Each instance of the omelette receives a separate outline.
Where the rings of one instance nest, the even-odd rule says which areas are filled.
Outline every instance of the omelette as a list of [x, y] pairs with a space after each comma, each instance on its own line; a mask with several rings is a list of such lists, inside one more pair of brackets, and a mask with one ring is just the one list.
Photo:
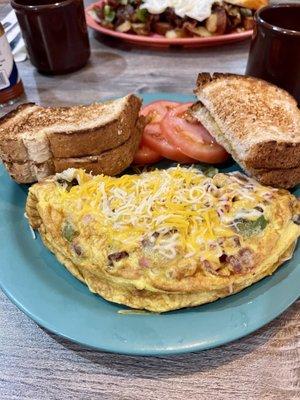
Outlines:
[[263, 186], [240, 172], [218, 173], [210, 177], [194, 167], [187, 168], [178, 166], [173, 168], [117, 177], [93, 176], [79, 169], [69, 169], [30, 187], [26, 207], [26, 211], [31, 227], [38, 230], [45, 245], [72, 274], [87, 285], [90, 290], [107, 300], [134, 308], [162, 312], [208, 303], [240, 291], [272, 273], [285, 261], [292, 257], [300, 231], [300, 201], [287, 191]]

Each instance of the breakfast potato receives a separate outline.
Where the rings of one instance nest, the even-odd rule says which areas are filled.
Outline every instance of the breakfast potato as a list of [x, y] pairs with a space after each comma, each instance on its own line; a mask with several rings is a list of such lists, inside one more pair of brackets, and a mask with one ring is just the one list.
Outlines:
[[226, 11], [221, 8], [217, 8], [206, 21], [205, 28], [211, 33], [215, 34], [219, 34], [221, 35], [225, 33], [227, 26], [227, 18]]

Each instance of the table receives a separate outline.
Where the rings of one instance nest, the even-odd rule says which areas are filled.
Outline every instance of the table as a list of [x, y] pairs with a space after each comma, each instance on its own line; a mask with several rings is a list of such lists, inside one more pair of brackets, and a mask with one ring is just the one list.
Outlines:
[[[275, 400], [300, 400], [300, 301], [296, 302], [282, 316], [250, 336], [217, 349], [182, 356], [144, 358], [114, 355], [94, 351], [74, 344], [49, 333], [38, 326], [16, 308], [4, 295], [0, 293], [0, 399], [37, 400], [68, 399], [135, 400], [139, 399], [158, 400], [165, 398], [175, 400], [228, 400], [236, 399]], [[133, 48], [110, 40], [100, 43], [91, 35], [92, 57], [89, 64], [83, 69], [70, 75], [57, 77], [48, 77], [38, 74], [28, 61], [18, 65], [26, 89], [27, 99], [46, 105], [88, 103], [107, 97], [123, 95], [131, 91], [141, 92], [162, 91], [191, 93], [198, 71], [211, 71], [243, 73], [245, 68], [249, 41], [222, 47], [197, 50], [180, 50], [162, 51]], [[8, 11], [2, 7], [7, 1], [0, 0], [0, 17]]]

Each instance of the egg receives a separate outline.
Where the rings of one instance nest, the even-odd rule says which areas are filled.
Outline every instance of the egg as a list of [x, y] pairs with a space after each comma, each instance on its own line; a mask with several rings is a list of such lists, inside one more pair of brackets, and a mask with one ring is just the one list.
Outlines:
[[299, 218], [300, 212], [300, 202], [287, 191], [263, 186], [239, 172], [219, 173], [209, 178], [198, 169], [178, 166], [164, 170], [157, 170], [119, 177], [93, 176], [81, 170], [71, 169], [30, 187], [26, 208], [26, 212], [31, 226], [39, 231], [44, 243], [70, 272], [87, 285], [92, 292], [97, 293], [107, 300], [139, 309], [161, 312], [207, 303], [240, 291], [275, 271], [282, 263], [293, 255], [295, 244], [300, 234]]
[[141, 7], [148, 10], [151, 14], [160, 14], [165, 11], [167, 7], [173, 8], [176, 15], [177, 15], [183, 18], [187, 16], [196, 20], [200, 22], [208, 18], [211, 14], [212, 5], [215, 3], [215, 0], [160, 0], [145, 0]]

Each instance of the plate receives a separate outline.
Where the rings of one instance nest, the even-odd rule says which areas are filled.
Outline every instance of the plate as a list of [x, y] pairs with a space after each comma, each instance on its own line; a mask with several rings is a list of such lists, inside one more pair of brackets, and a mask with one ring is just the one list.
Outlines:
[[146, 36], [136, 35], [118, 32], [103, 27], [93, 19], [89, 12], [95, 5], [100, 5], [104, 1], [100, 1], [90, 5], [85, 9], [87, 25], [91, 28], [105, 35], [111, 36], [122, 40], [134, 45], [156, 47], [160, 47], [181, 46], [193, 48], [214, 46], [242, 41], [251, 37], [253, 32], [252, 30], [238, 33], [232, 33], [224, 35], [213, 36], [205, 38], [201, 37], [193, 38], [188, 38], [168, 39], [160, 35]]
[[[39, 237], [34, 240], [24, 216], [24, 207], [28, 189], [27, 185], [18, 185], [11, 180], [3, 167], [0, 167], [0, 235], [1, 239], [0, 254], [1, 265], [0, 272], [0, 286], [10, 299], [33, 320], [50, 331], [77, 343], [97, 349], [111, 352], [134, 355], [162, 355], [183, 353], [211, 348], [224, 344], [249, 334], [275, 318], [294, 302], [300, 294], [300, 246], [295, 252], [293, 259], [287, 262], [273, 275], [234, 295], [207, 305], [160, 314], [146, 314], [138, 315], [117, 313], [126, 307], [108, 302], [88, 290], [86, 286], [71, 275], [43, 245]], [[177, 94], [156, 93], [158, 94], [145, 94], [144, 99], [145, 103], [159, 99], [167, 99], [175, 101], [192, 101], [193, 97]], [[236, 165], [231, 165], [224, 170], [238, 169]], [[299, 188], [295, 193], [300, 195]]]

